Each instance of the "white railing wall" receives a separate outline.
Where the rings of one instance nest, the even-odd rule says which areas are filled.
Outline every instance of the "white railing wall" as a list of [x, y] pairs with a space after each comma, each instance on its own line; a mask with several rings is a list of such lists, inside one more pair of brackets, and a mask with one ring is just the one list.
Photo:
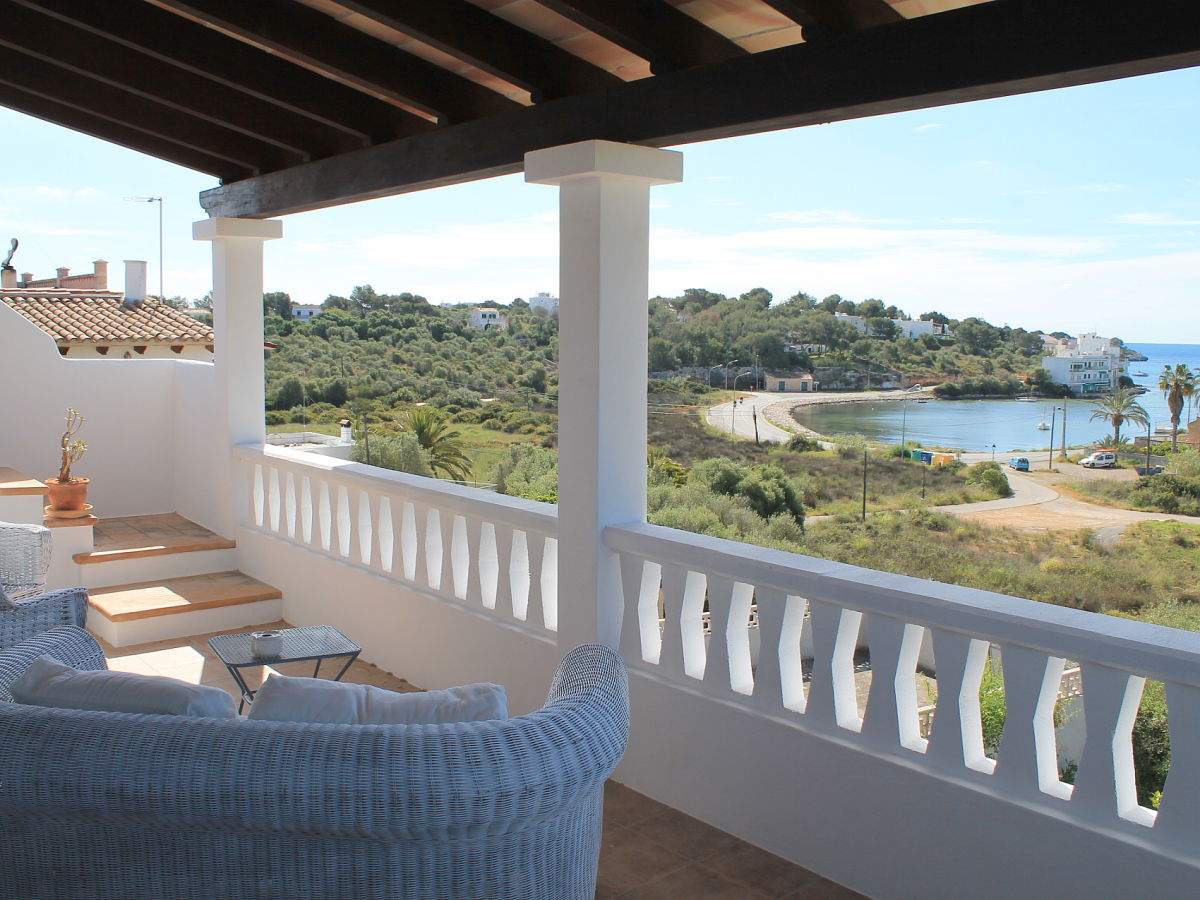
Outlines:
[[293, 544], [404, 585], [451, 604], [462, 605], [538, 634], [549, 635], [557, 628], [556, 517], [552, 506], [500, 495], [492, 495], [440, 481], [383, 470], [324, 456], [268, 447], [261, 450], [235, 447], [241, 523]]
[[[1151, 871], [1156, 897], [1189, 896], [1200, 873], [1200, 777], [1200, 636], [646, 525], [607, 528], [604, 541], [618, 555], [624, 603], [620, 643], [631, 672], [632, 743], [615, 777], [642, 792], [872, 896], [981, 897], [1135, 894]], [[368, 658], [429, 688], [476, 680], [498, 680], [520, 697], [517, 713], [538, 706], [556, 660], [556, 519], [554, 507], [286, 449], [234, 448], [242, 568], [283, 588], [289, 621], [338, 623], [363, 643]], [[1137, 805], [1129, 734], [1145, 679], [1166, 683], [1174, 763], [1158, 813]], [[1058, 779], [1053, 708], [1061, 690], [1076, 694], [1080, 684], [1062, 677], [1067, 662], [1079, 668], [1086, 737], [1074, 787]], [[996, 760], [984, 753], [977, 691], [989, 653], [1002, 659], [1008, 717]], [[932, 655], [938, 690], [932, 733], [923, 737], [915, 683], [920, 659]], [[856, 690], [856, 655], [869, 646], [871, 679], [864, 712]]]
[[[1200, 860], [1200, 756], [1200, 635], [715, 539], [648, 524], [606, 529], [606, 544], [620, 556], [624, 598], [621, 650], [637, 682], [683, 691], [748, 715], [727, 717], [733, 722], [771, 722], [776, 739], [789, 732], [825, 740], [829, 752], [855, 754], [869, 766], [892, 762], [964, 792], [958, 830], [999, 846], [1022, 843], [988, 797], [1050, 822], [1064, 852], [1071, 834], [1103, 837], [1146, 854], [1142, 864], [1162, 876], [1164, 858], [1185, 862], [1193, 879]], [[1137, 805], [1130, 734], [1146, 678], [1166, 683], [1173, 763], [1158, 812]], [[813, 789], [814, 768], [800, 766], [782, 773], [760, 769], [760, 754], [729, 760], [727, 751], [714, 753], [711, 788], [721, 795], [719, 804], [691, 803], [697, 813], [746, 799], [755, 781], [770, 780], [782, 802]], [[902, 855], [903, 839], [879, 833], [870, 821], [843, 822], [828, 803], [812, 813], [812, 825], [853, 837], [854, 854], [823, 872], [848, 884], [857, 857], [859, 889], [870, 890], [871, 847]], [[1073, 787], [1059, 780], [1053, 709], [1062, 691], [1082, 694], [1086, 740]], [[984, 755], [978, 691], [986, 660], [999, 650], [1008, 711], [996, 760]], [[938, 686], [937, 714], [929, 740], [921, 735], [916, 675], [929, 635]], [[685, 764], [664, 768], [666, 801], [687, 804], [694, 774]], [[743, 811], [744, 836], [795, 859], [777, 826], [759, 836], [751, 811]], [[871, 673], [865, 715], [856, 696], [855, 652], [868, 645]], [[1078, 877], [1078, 866], [1094, 867], [1078, 886], [1108, 870], [1105, 861], [1064, 857], [1042, 860]], [[954, 895], [930, 882], [925, 872], [922, 891], [893, 885], [884, 895]], [[957, 885], [961, 896], [1004, 895], [997, 885]], [[717, 734], [723, 714], [711, 716], [714, 746], [728, 747], [728, 735]], [[920, 796], [908, 797], [915, 830], [922, 828]], [[887, 821], [887, 795], [878, 796], [877, 820]], [[795, 835], [792, 848], [817, 844], [812, 835]], [[1080, 674], [1063, 682], [1064, 663], [1069, 660]], [[761, 806], [757, 814], [766, 822], [781, 819]], [[934, 827], [926, 838], [944, 852]], [[1160, 896], [1175, 896], [1166, 878]], [[672, 770], [682, 781], [672, 795]], [[922, 787], [931, 800], [942, 792]], [[647, 761], [630, 761], [634, 773]]]

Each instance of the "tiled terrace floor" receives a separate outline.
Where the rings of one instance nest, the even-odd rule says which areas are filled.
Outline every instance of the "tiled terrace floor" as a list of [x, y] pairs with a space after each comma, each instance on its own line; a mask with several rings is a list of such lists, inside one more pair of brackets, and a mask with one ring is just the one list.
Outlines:
[[[610, 780], [606, 787], [604, 833], [598, 879], [597, 900], [816, 900], [853, 900], [860, 895]], [[111, 669], [170, 677], [218, 686], [238, 697], [235, 682], [208, 646], [209, 634], [119, 648], [101, 642]], [[344, 679], [399, 691], [418, 690], [414, 685], [368, 663], [356, 660]], [[298, 663], [276, 667], [283, 674], [310, 675], [312, 663]], [[262, 673], [256, 670], [242, 670], [251, 688], [257, 687]], [[237, 631], [271, 627], [288, 627], [288, 623], [276, 622]]]

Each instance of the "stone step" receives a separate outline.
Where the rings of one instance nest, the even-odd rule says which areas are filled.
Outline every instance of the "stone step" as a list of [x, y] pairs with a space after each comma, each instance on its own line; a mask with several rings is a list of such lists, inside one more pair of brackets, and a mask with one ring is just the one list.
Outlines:
[[175, 513], [157, 515], [105, 518], [96, 523], [94, 530], [94, 549], [90, 552], [75, 553], [72, 559], [81, 566], [158, 556], [236, 548], [236, 541], [221, 536]]
[[220, 572], [95, 588], [90, 591], [89, 628], [115, 646], [120, 646], [239, 627], [277, 619], [282, 615], [282, 591], [238, 571]]

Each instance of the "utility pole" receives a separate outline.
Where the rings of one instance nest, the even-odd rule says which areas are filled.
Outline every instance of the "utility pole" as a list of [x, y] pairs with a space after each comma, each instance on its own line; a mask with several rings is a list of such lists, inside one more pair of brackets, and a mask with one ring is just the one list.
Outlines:
[[1064, 398], [1062, 410], [1063, 412], [1062, 429], [1061, 444], [1061, 452], [1060, 456], [1062, 460], [1067, 460], [1067, 438], [1066, 434], [1067, 422], [1067, 400]]
[[1149, 418], [1147, 422], [1146, 449], [1146, 454], [1145, 475], [1149, 475], [1151, 472], [1151, 426]]
[[922, 473], [922, 480], [921, 495], [923, 502], [926, 497], [926, 481], [929, 464], [923, 464]]
[[757, 411], [756, 407], [752, 407], [752, 417], [754, 428], [756, 446], [760, 444], [758, 427], [757, 420]]
[[906, 425], [907, 403], [907, 398], [902, 396], [902, 449], [906, 449]]
[[1052, 415], [1050, 440], [1047, 464], [1047, 470], [1052, 471], [1053, 454], [1054, 444], [1054, 435], [1056, 416], [1058, 407], [1052, 407]]
[[731, 409], [730, 435], [734, 434], [735, 426], [736, 409], [738, 403], [737, 399], [732, 400]]

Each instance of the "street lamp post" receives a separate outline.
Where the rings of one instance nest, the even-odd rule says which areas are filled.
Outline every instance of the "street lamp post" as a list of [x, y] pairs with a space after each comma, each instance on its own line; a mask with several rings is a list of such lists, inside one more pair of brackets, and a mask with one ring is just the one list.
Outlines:
[[158, 203], [159, 260], [159, 280], [160, 284], [159, 297], [160, 301], [165, 302], [165, 297], [163, 285], [163, 198], [161, 197], [124, 197], [125, 201], [140, 202]]
[[991, 448], [992, 462], [995, 463], [996, 451], [996, 444], [992, 442]]
[[1067, 438], [1066, 434], [1067, 422], [1067, 402], [1065, 398], [1061, 409], [1063, 413], [1062, 423], [1061, 446], [1060, 458], [1066, 461]]
[[728, 390], [729, 388], [729, 367], [738, 362], [739, 360], [735, 359], [728, 362], [724, 364], [725, 385], [725, 389]]
[[1151, 471], [1151, 425], [1149, 419], [1147, 419], [1146, 452], [1145, 474], [1148, 476]]
[[1047, 469], [1052, 470], [1055, 424], [1058, 407], [1052, 407], [1052, 418], [1050, 432], [1050, 440], [1047, 463]]
[[906, 426], [907, 404], [907, 397], [902, 397], [902, 446], [902, 450], [906, 450]]

